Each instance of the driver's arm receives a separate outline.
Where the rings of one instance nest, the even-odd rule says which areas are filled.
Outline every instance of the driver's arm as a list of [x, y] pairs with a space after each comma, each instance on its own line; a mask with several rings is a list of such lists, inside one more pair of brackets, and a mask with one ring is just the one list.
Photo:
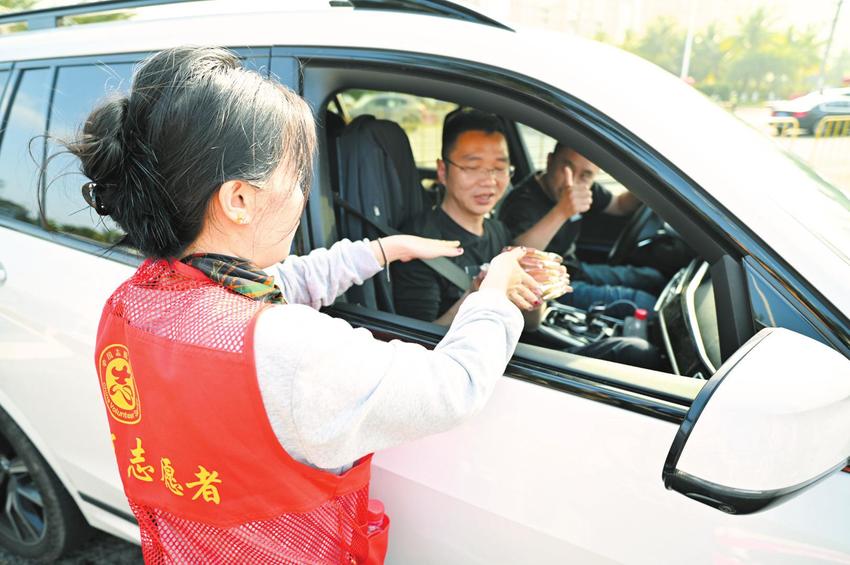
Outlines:
[[624, 216], [632, 213], [639, 207], [642, 202], [633, 194], [627, 190], [612, 198], [607, 207], [603, 211], [603, 213], [616, 216]]
[[472, 290], [467, 290], [449, 309], [433, 321], [436, 324], [444, 326], [449, 326], [453, 321], [458, 311], [466, 298], [471, 294]]
[[560, 206], [556, 204], [542, 218], [529, 228], [518, 235], [514, 240], [516, 244], [541, 250], [545, 250], [564, 224], [572, 215], [564, 206]]
[[565, 205], [557, 204], [541, 215], [540, 207], [534, 203], [532, 199], [523, 193], [522, 189], [518, 189], [510, 193], [500, 209], [500, 219], [511, 231], [513, 244], [542, 250], [546, 249], [562, 227], [572, 215], [572, 210], [567, 209]]

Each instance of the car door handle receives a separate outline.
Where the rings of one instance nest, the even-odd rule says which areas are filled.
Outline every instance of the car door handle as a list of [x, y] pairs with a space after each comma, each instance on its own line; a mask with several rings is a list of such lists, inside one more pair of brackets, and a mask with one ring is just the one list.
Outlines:
[[4, 285], [7, 279], [7, 274], [5, 268], [1, 262], [0, 265], [0, 286]]

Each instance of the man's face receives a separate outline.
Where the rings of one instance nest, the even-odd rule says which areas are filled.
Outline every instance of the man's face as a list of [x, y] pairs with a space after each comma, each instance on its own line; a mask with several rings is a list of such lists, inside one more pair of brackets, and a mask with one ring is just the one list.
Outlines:
[[446, 199], [451, 200], [451, 204], [466, 214], [473, 216], [483, 216], [490, 212], [503, 195], [510, 180], [507, 142], [501, 133], [487, 133], [483, 131], [467, 131], [460, 135], [448, 157], [448, 161], [438, 160], [437, 167], [438, 179], [446, 188]]
[[547, 161], [547, 184], [552, 194], [553, 199], [557, 200], [566, 186], [566, 177], [565, 168], [570, 168], [572, 172], [573, 186], [583, 186], [590, 187], [594, 181], [600, 168], [580, 154], [569, 148], [565, 148], [555, 153], [550, 154]]

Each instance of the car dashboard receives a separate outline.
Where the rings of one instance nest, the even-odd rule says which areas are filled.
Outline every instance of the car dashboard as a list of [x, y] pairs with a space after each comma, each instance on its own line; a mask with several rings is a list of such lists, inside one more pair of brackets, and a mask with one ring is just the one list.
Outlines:
[[695, 260], [675, 274], [660, 295], [655, 307], [662, 340], [674, 373], [680, 375], [703, 379], [709, 379], [721, 364], [720, 344], [713, 286], [711, 282], [708, 262]]

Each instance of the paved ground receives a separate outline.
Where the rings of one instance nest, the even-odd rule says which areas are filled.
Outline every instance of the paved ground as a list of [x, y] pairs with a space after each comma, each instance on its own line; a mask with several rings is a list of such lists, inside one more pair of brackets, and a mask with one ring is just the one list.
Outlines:
[[[56, 565], [142, 565], [143, 561], [139, 547], [102, 532], [96, 532], [91, 540], [65, 558], [55, 562]], [[32, 562], [16, 557], [0, 548], [0, 565], [24, 565]]]
[[776, 137], [769, 126], [770, 110], [766, 108], [741, 108], [735, 111], [735, 115], [763, 132], [782, 148], [794, 154], [807, 163], [822, 176], [830, 181], [839, 188], [850, 194], [850, 161], [846, 158], [850, 153], [850, 136], [817, 139], [810, 135], [782, 137]]

